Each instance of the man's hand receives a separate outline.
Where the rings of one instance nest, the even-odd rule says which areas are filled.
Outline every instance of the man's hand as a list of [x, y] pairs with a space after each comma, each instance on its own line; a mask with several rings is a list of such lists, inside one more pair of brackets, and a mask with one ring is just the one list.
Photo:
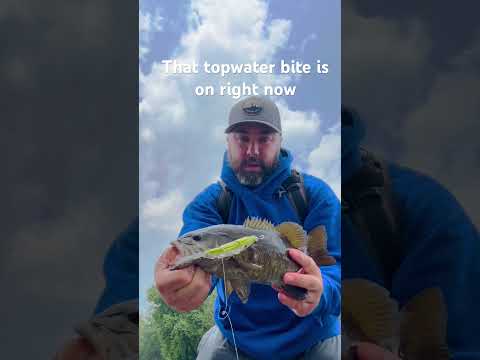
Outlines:
[[204, 301], [208, 295], [211, 285], [211, 276], [198, 267], [192, 266], [183, 269], [171, 271], [168, 267], [175, 263], [175, 259], [180, 254], [176, 248], [171, 246], [165, 250], [157, 262], [155, 269], [155, 285], [165, 303], [172, 308], [180, 312], [189, 312], [199, 307]]
[[78, 337], [67, 342], [59, 352], [55, 355], [54, 360], [101, 360], [101, 357], [96, 351], [91, 344], [89, 344], [87, 340], [81, 337]]
[[293, 261], [299, 264], [302, 268], [299, 272], [295, 273], [291, 272], [285, 274], [283, 280], [287, 284], [304, 288], [308, 291], [305, 300], [296, 300], [290, 297], [283, 292], [279, 292], [278, 297], [279, 301], [291, 309], [297, 316], [304, 317], [308, 315], [318, 306], [323, 290], [323, 282], [321, 273], [317, 265], [311, 257], [296, 249], [289, 249], [289, 255]]
[[400, 360], [400, 358], [388, 351], [374, 344], [363, 342], [355, 345], [354, 348], [350, 350], [352, 358], [356, 360]]

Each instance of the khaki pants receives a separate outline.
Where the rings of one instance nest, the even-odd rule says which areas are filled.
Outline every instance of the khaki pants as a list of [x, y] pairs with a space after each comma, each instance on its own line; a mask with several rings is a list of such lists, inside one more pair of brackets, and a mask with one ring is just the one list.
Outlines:
[[[217, 326], [214, 326], [204, 334], [200, 341], [197, 349], [198, 353], [196, 360], [236, 360], [235, 350], [223, 336]], [[319, 343], [304, 353], [301, 357], [294, 359], [295, 360], [340, 360], [341, 356], [341, 335], [333, 337]], [[242, 353], [238, 349], [239, 360], [254, 360]], [[275, 358], [272, 353], [272, 359]]]

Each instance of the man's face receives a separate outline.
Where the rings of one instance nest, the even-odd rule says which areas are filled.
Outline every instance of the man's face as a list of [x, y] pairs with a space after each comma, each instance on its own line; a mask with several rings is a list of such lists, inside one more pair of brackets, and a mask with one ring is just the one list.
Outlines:
[[228, 156], [230, 164], [241, 184], [249, 186], [255, 186], [261, 183], [265, 177], [272, 173], [278, 162], [281, 145], [281, 135], [276, 132], [268, 126], [259, 124], [240, 124], [227, 136]]

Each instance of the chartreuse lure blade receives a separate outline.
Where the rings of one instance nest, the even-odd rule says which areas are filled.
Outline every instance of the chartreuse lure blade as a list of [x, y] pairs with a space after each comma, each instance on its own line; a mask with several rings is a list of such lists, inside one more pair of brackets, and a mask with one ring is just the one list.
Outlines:
[[217, 247], [210, 249], [205, 252], [205, 255], [217, 257], [218, 256], [225, 256], [237, 254], [243, 250], [243, 249], [247, 248], [255, 243], [259, 239], [255, 236], [246, 236], [227, 243]]

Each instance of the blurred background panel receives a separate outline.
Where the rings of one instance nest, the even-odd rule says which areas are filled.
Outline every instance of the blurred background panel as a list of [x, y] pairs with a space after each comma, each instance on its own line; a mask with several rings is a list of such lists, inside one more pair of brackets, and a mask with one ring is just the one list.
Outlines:
[[480, 108], [478, 104], [480, 47], [480, 24], [477, 17], [480, 4], [468, 0], [455, 3], [428, 1], [404, 1], [390, 5], [378, 0], [358, 1], [354, 0], [342, 0], [342, 103], [356, 109], [366, 126], [365, 146], [381, 156], [428, 174], [447, 187], [457, 198], [476, 224], [480, 225], [480, 193], [477, 188], [480, 171], [480, 147], [477, 136], [480, 129]]
[[103, 288], [102, 265], [106, 251], [117, 235], [125, 229], [138, 212], [138, 3], [106, 0], [74, 2], [42, 1], [8, 1], [0, 5], [0, 41], [2, 48], [0, 55], [0, 99], [3, 129], [0, 134], [4, 157], [2, 176], [2, 240], [0, 244], [0, 277], [2, 284], [2, 317], [5, 325], [0, 331], [3, 358], [20, 359], [49, 358], [66, 338], [73, 334], [73, 325], [88, 318], [92, 313]]
[[[358, 292], [374, 283], [387, 289], [399, 308], [409, 307], [411, 314], [409, 326], [403, 335], [382, 343], [394, 347], [402, 344], [407, 359], [444, 359], [446, 344], [454, 359], [476, 359], [480, 356], [479, 333], [480, 313], [477, 306], [480, 296], [476, 284], [480, 270], [477, 259], [480, 252], [478, 229], [480, 222], [480, 193], [478, 189], [480, 173], [480, 144], [478, 140], [480, 111], [478, 96], [480, 92], [480, 26], [477, 15], [480, 8], [478, 2], [462, 1], [454, 3], [430, 1], [406, 1], [390, 3], [374, 0], [343, 0], [342, 5], [342, 103], [350, 108], [360, 127], [355, 129], [342, 118], [342, 202], [349, 194], [350, 184], [346, 183], [354, 161], [343, 152], [356, 141], [363, 131], [364, 139], [359, 143], [376, 159], [384, 160], [390, 175], [382, 178], [391, 181], [391, 187], [383, 193], [392, 195], [391, 206], [377, 214], [391, 213], [397, 224], [394, 233], [382, 224], [388, 223], [379, 216], [365, 221], [367, 232], [361, 230], [353, 217], [344, 216], [342, 220], [342, 275], [346, 278], [363, 278], [372, 283], [344, 285], [343, 310], [359, 311], [362, 298]], [[363, 328], [366, 329], [377, 321], [374, 316], [363, 316]], [[385, 303], [385, 292], [372, 291], [372, 297]], [[342, 328], [351, 330], [351, 317], [343, 316]], [[353, 182], [372, 182], [365, 173]], [[364, 214], [381, 209], [372, 204], [370, 210], [362, 210]], [[350, 332], [352, 340], [361, 338], [358, 333]], [[435, 338], [435, 346], [427, 348]]]

